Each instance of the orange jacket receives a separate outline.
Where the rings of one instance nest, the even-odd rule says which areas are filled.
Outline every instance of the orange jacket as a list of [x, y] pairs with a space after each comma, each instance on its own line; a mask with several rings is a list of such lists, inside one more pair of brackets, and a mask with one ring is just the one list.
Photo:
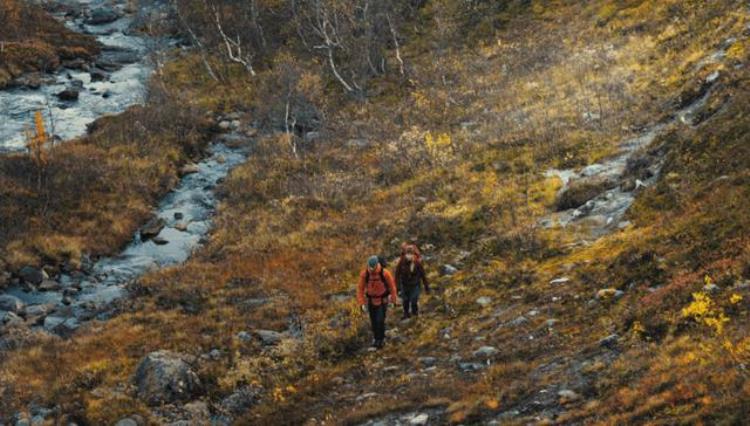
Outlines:
[[[367, 303], [368, 296], [366, 293], [368, 289], [368, 284], [366, 280], [368, 269], [364, 269], [360, 274], [360, 276], [357, 288], [357, 300], [360, 305], [363, 305]], [[397, 291], [395, 281], [391, 273], [386, 269], [382, 271], [386, 282], [383, 285], [382, 289], [388, 288], [390, 292], [391, 303], [397, 303]], [[382, 266], [378, 265], [374, 271], [370, 272], [369, 277], [370, 284], [377, 288], [381, 282], [380, 273]], [[383, 303], [382, 297], [374, 297], [378, 295], [370, 295], [369, 300], [373, 305], [378, 306]]]

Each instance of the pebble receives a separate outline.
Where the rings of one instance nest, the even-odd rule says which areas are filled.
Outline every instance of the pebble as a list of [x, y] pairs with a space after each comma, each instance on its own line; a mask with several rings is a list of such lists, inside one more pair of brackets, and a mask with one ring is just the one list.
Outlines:
[[483, 296], [476, 299], [476, 303], [484, 307], [485, 306], [489, 305], [492, 301], [491, 297]]
[[553, 285], [559, 285], [564, 284], [569, 282], [571, 280], [567, 277], [562, 277], [551, 280], [549, 283]]
[[495, 355], [499, 352], [498, 349], [492, 346], [482, 346], [477, 350], [473, 353], [474, 357], [481, 358], [489, 358]]
[[424, 425], [428, 424], [429, 416], [428, 414], [424, 413], [422, 413], [410, 419], [409, 424], [412, 425]]

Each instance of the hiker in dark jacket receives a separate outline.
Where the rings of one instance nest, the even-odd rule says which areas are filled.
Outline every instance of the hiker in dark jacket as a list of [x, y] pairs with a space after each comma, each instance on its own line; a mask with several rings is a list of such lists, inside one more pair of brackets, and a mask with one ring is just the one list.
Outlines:
[[420, 284], [424, 285], [425, 292], [429, 294], [430, 290], [429, 285], [418, 248], [414, 245], [406, 244], [402, 248], [402, 254], [400, 259], [396, 268], [396, 281], [402, 300], [404, 313], [403, 319], [409, 318], [413, 315], [418, 317], [419, 311], [418, 303], [421, 290]]
[[384, 262], [377, 256], [373, 256], [368, 259], [367, 267], [360, 274], [359, 282], [357, 288], [357, 300], [363, 312], [369, 312], [374, 339], [372, 345], [375, 349], [384, 347], [386, 313], [389, 300], [395, 305], [397, 304], [397, 291], [394, 279], [390, 272], [385, 269]]

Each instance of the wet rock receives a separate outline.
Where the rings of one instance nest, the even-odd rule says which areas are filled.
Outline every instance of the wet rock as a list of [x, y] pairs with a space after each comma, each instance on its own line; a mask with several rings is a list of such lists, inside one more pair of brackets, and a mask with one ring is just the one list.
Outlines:
[[222, 155], [218, 155], [216, 158], [217, 163], [220, 164], [225, 164], [226, 162], [226, 158]]
[[26, 317], [30, 319], [37, 318], [45, 316], [51, 312], [54, 308], [54, 304], [38, 304], [36, 305], [31, 305], [26, 307], [25, 311]]
[[182, 220], [184, 218], [184, 214], [181, 212], [175, 212], [174, 215], [174, 219], [177, 220]]
[[579, 401], [582, 397], [577, 393], [569, 389], [563, 389], [558, 392], [559, 400], [560, 404], [565, 405], [574, 402]]
[[63, 101], [77, 101], [79, 97], [80, 91], [78, 88], [70, 87], [56, 94], [59, 99]]
[[165, 245], [169, 243], [169, 241], [161, 237], [157, 236], [151, 239], [152, 242], [157, 245]]
[[39, 291], [44, 291], [44, 292], [60, 290], [61, 286], [57, 281], [47, 279], [42, 281], [37, 287]]
[[491, 304], [492, 300], [492, 298], [485, 296], [484, 296], [477, 298], [475, 302], [481, 306], [483, 307], [488, 305]]
[[138, 416], [132, 416], [120, 420], [114, 425], [117, 426], [141, 426], [144, 424], [143, 419]]
[[24, 303], [18, 298], [14, 296], [10, 295], [0, 295], [0, 310], [10, 312], [17, 314], [24, 312]]
[[178, 231], [185, 232], [188, 230], [188, 224], [187, 224], [183, 222], [179, 222], [174, 225], [174, 228], [178, 230]]
[[95, 26], [98, 25], [102, 25], [113, 22], [119, 19], [120, 15], [114, 8], [106, 6], [102, 6], [91, 10], [89, 17], [84, 21], [86, 24]]
[[445, 264], [440, 267], [439, 272], [441, 276], [448, 276], [453, 275], [458, 272], [457, 268], [449, 264]]
[[98, 82], [105, 81], [109, 80], [109, 74], [106, 72], [102, 70], [98, 69], [94, 69], [90, 70], [89, 74], [92, 82]]
[[181, 167], [179, 172], [180, 176], [184, 176], [200, 172], [200, 169], [198, 165], [194, 163], [190, 163]]
[[45, 274], [42, 269], [36, 268], [29, 266], [25, 266], [19, 271], [19, 275], [22, 280], [28, 284], [37, 285], [41, 284], [44, 279], [48, 278]]
[[202, 392], [202, 385], [199, 378], [186, 361], [186, 356], [165, 350], [150, 353], [143, 358], [139, 364], [133, 378], [138, 398], [152, 406], [160, 405], [166, 403], [182, 402], [189, 401]]
[[140, 235], [142, 240], [147, 240], [156, 237], [166, 225], [164, 219], [156, 217], [151, 220], [145, 225], [144, 225], [140, 231]]
[[594, 198], [610, 189], [614, 188], [617, 184], [609, 178], [593, 178], [574, 182], [559, 196], [556, 202], [556, 207], [558, 211], [562, 211], [579, 208]]
[[112, 93], [108, 90], [106, 90], [101, 94], [102, 98], [106, 99], [110, 97]]
[[486, 358], [484, 359], [490, 358], [497, 354], [499, 352], [498, 349], [492, 346], [482, 346], [477, 350], [473, 353], [474, 357], [479, 358]]

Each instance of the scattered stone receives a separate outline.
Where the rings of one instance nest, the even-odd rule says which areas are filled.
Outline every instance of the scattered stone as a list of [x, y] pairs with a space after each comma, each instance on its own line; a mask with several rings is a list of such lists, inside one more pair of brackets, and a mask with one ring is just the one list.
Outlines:
[[492, 301], [491, 297], [483, 296], [476, 299], [476, 303], [484, 307], [485, 306], [489, 305]]
[[174, 225], [174, 228], [178, 230], [178, 231], [185, 232], [188, 230], [188, 224], [184, 222], [179, 222]]
[[596, 294], [596, 298], [602, 300], [617, 299], [621, 298], [625, 293], [621, 290], [610, 288], [600, 289]]
[[535, 309], [533, 309], [527, 313], [528, 316], [533, 317], [539, 315], [539, 310]]
[[109, 80], [109, 74], [106, 72], [102, 70], [94, 68], [95, 69], [93, 69], [89, 71], [91, 82], [100, 82]]
[[551, 318], [546, 321], [546, 323], [547, 327], [551, 328], [552, 327], [558, 323], [560, 321], [557, 319]]
[[497, 354], [499, 352], [498, 349], [492, 346], [482, 346], [477, 350], [473, 353], [474, 357], [479, 358], [490, 358]]
[[558, 392], [558, 396], [560, 397], [560, 404], [564, 405], [580, 400], [581, 396], [577, 393], [571, 390], [567, 389], [563, 389]]
[[1, 310], [18, 314], [24, 311], [24, 303], [18, 298], [14, 296], [10, 295], [0, 295], [0, 310]]
[[708, 83], [710, 84], [715, 82], [720, 77], [720, 73], [718, 70], [713, 72], [706, 77], [706, 83]]
[[38, 287], [38, 290], [43, 291], [56, 291], [60, 289], [61, 285], [57, 282], [53, 280], [46, 279], [41, 282]]
[[549, 283], [553, 285], [560, 285], [568, 283], [571, 280], [567, 277], [561, 277], [551, 280]]
[[516, 327], [524, 324], [528, 322], [528, 319], [524, 316], [522, 315], [508, 322], [507, 325], [511, 327]]
[[33, 305], [26, 307], [25, 312], [27, 318], [41, 317], [46, 315], [50, 313], [54, 308], [54, 304], [36, 304], [38, 305]]
[[721, 289], [720, 287], [713, 283], [709, 283], [709, 284], [704, 285], [703, 290], [709, 293], [716, 293], [720, 291]]
[[310, 143], [314, 142], [320, 138], [320, 132], [314, 131], [310, 132], [305, 133], [304, 138], [304, 142], [306, 143]]
[[57, 316], [49, 315], [44, 320], [43, 327], [47, 330], [54, 333], [63, 335], [68, 334], [76, 330], [79, 326], [78, 321], [74, 318], [68, 318]]
[[190, 367], [186, 361], [184, 355], [164, 350], [160, 350], [146, 355], [138, 366], [133, 379], [137, 389], [137, 396], [149, 405], [154, 406], [168, 403], [189, 401], [202, 391], [202, 385], [197, 375]]
[[140, 236], [143, 241], [156, 237], [166, 225], [166, 223], [163, 218], [156, 217], [149, 221], [140, 231]]
[[19, 275], [22, 280], [28, 284], [37, 285], [41, 284], [44, 279], [48, 278], [45, 274], [42, 269], [31, 267], [33, 266], [25, 266], [19, 271]]
[[439, 272], [441, 276], [450, 276], [455, 274], [459, 271], [458, 270], [457, 268], [449, 264], [445, 264], [440, 267]]
[[77, 101], [79, 97], [80, 92], [77, 88], [69, 87], [58, 93], [56, 95], [60, 100], [65, 101]]
[[255, 333], [260, 339], [263, 345], [268, 346], [275, 345], [279, 343], [283, 338], [283, 334], [275, 331], [269, 330], [256, 330]]
[[138, 422], [134, 419], [130, 417], [128, 417], [118, 421], [115, 425], [116, 426], [140, 426]]
[[368, 392], [370, 393], [365, 393], [357, 397], [356, 400], [358, 402], [368, 399], [378, 396], [378, 393], [372, 392]]
[[473, 362], [459, 362], [458, 365], [459, 369], [463, 372], [474, 372], [482, 370], [485, 366], [484, 364]]
[[165, 245], [169, 243], [170, 242], [162, 237], [158, 236], [156, 237], [155, 237], [151, 240], [154, 244], [159, 245]]
[[216, 158], [217, 163], [220, 164], [225, 164], [226, 162], [226, 158], [222, 155], [218, 155]]
[[611, 348], [615, 346], [619, 340], [619, 335], [615, 334], [612, 334], [608, 336], [599, 340], [599, 345], [603, 347]]
[[246, 331], [240, 331], [236, 336], [238, 339], [244, 342], [248, 342], [252, 340], [252, 336]]
[[260, 395], [261, 389], [256, 387], [243, 386], [236, 390], [230, 395], [222, 400], [221, 405], [229, 414], [236, 416], [240, 415], [248, 411], [248, 409], [258, 402]]
[[228, 131], [231, 127], [231, 122], [226, 120], [221, 120], [218, 125], [219, 129], [223, 130], [224, 131]]
[[427, 425], [429, 420], [429, 415], [425, 413], [423, 413], [415, 416], [410, 419], [409, 422], [410, 425]]
[[201, 170], [200, 169], [198, 165], [194, 163], [189, 163], [181, 167], [179, 172], [180, 176], [185, 176], [191, 174], [197, 173]]
[[431, 357], [427, 356], [428, 357], [420, 357], [419, 356], [418, 361], [422, 366], [429, 367], [435, 365], [437, 361], [435, 357]]

